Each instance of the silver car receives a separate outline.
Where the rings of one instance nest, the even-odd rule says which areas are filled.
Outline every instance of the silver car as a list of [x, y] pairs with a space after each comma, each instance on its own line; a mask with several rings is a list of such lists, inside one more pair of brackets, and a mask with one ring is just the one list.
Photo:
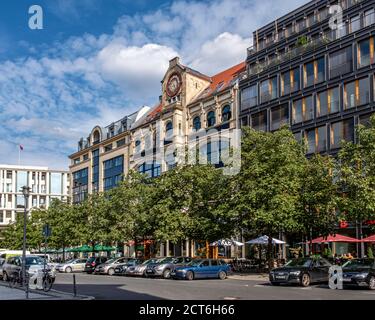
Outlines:
[[127, 263], [131, 258], [121, 257], [123, 258], [117, 258], [111, 259], [102, 264], [99, 265], [95, 268], [94, 273], [97, 274], [101, 274], [114, 275], [116, 267], [121, 264]]
[[188, 257], [167, 257], [156, 263], [151, 263], [147, 265], [146, 272], [146, 276], [155, 277], [162, 277], [166, 279], [172, 278], [170, 273], [174, 271], [176, 267], [183, 267], [185, 266], [192, 261], [192, 258]]
[[[50, 275], [54, 280], [56, 276], [55, 271], [49, 265], [45, 263], [45, 260], [37, 256], [27, 255], [26, 258], [26, 270], [30, 277], [46, 267]], [[3, 266], [3, 280], [8, 281], [10, 277], [20, 272], [22, 267], [22, 256], [15, 256], [7, 259]]]
[[1, 259], [0, 257], [0, 277], [2, 280], [3, 276], [3, 264], [5, 263], [5, 259]]
[[84, 270], [87, 259], [74, 259], [67, 261], [68, 262], [62, 264], [58, 264], [56, 267], [56, 271], [61, 272], [69, 273], [76, 272], [83, 272]]
[[126, 270], [125, 275], [128, 276], [146, 276], [146, 271], [147, 265], [151, 263], [155, 263], [162, 259], [151, 259], [144, 261], [142, 264], [134, 266], [129, 266]]

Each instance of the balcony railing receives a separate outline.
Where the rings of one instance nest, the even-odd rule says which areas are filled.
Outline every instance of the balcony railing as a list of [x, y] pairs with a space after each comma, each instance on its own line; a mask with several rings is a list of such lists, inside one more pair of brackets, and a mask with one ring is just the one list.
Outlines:
[[[288, 30], [288, 35], [285, 34], [285, 31], [279, 30], [275, 33], [271, 39], [268, 38], [267, 41], [263, 40], [252, 46], [247, 49], [248, 55], [249, 56], [266, 48], [277, 42], [282, 40], [297, 33], [304, 31], [307, 27], [311, 27], [320, 22], [326, 19], [330, 15], [324, 11], [326, 13], [323, 15], [320, 13], [315, 14], [313, 19], [309, 20], [309, 24], [300, 25], [294, 24], [290, 30]], [[345, 10], [353, 6], [367, 0], [342, 0], [340, 4], [343, 10]], [[375, 23], [374, 18], [369, 16], [365, 16], [366, 26], [370, 25]]]
[[[261, 63], [257, 63], [249, 68], [249, 76], [254, 75], [266, 70], [271, 67], [291, 60], [296, 57], [308, 52], [316, 50], [322, 46], [326, 45], [331, 42], [340, 39], [344, 35], [350, 34], [352, 29], [350, 25], [358, 21], [353, 21], [350, 23], [348, 23], [341, 28], [336, 30], [332, 30], [328, 32], [321, 34], [319, 38], [311, 39], [307, 44], [294, 48], [287, 52], [282, 54], [278, 54], [277, 57], [271, 60], [267, 60]], [[375, 21], [375, 12], [372, 13], [367, 16], [372, 18], [368, 21]]]

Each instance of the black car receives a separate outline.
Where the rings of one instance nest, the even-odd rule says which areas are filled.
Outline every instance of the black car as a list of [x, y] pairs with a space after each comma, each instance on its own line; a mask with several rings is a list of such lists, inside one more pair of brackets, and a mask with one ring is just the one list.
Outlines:
[[311, 257], [307, 258], [300, 258], [291, 260], [282, 267], [272, 270], [269, 275], [269, 279], [272, 285], [276, 286], [282, 284], [296, 284], [300, 285], [304, 287], [308, 287], [312, 283], [324, 282], [328, 282], [329, 278], [329, 268], [331, 267], [331, 263], [327, 260], [323, 258], [319, 257]]
[[108, 260], [106, 257], [92, 257], [88, 259], [85, 265], [84, 272], [88, 273], [89, 274], [93, 273], [96, 267], [97, 266], [104, 263]]
[[364, 258], [366, 259], [354, 259], [347, 262], [342, 266], [343, 270], [343, 286], [355, 286], [366, 287], [371, 290], [375, 290], [375, 259]]

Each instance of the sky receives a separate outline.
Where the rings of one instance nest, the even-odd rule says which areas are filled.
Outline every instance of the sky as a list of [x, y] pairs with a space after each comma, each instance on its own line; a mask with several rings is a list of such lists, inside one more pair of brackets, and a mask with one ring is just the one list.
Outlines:
[[[168, 61], [178, 55], [182, 63], [210, 76], [245, 60], [247, 48], [252, 45], [252, 33], [257, 29], [307, 2], [306, 0], [171, 0], [1, 0], [0, 16], [0, 163], [17, 165], [19, 161], [19, 144], [25, 149], [21, 152], [21, 165], [47, 166], [53, 169], [68, 169], [70, 163], [68, 156], [77, 150], [77, 142], [82, 137], [87, 137], [95, 125], [105, 126], [137, 110], [144, 105], [151, 106], [155, 105], [161, 92], [161, 81], [168, 67]], [[43, 29], [33, 30], [29, 28], [29, 7], [38, 4], [43, 10]]]

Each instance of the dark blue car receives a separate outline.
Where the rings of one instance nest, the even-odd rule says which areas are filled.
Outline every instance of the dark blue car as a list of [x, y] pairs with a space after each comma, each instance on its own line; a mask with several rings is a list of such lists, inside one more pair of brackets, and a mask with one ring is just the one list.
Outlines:
[[224, 280], [231, 271], [231, 267], [222, 260], [210, 259], [195, 259], [186, 266], [176, 268], [170, 275], [175, 279], [184, 279], [189, 280], [200, 279], [215, 278], [219, 279]]

